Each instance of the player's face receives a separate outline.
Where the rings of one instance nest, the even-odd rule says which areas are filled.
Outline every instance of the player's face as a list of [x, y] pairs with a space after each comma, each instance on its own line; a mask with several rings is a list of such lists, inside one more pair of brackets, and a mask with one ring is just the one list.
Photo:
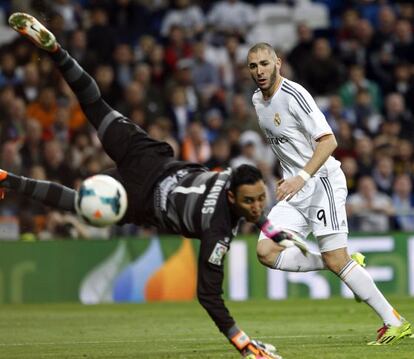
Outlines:
[[281, 60], [269, 51], [265, 49], [260, 49], [256, 51], [249, 53], [248, 58], [248, 67], [253, 80], [262, 91], [271, 91], [276, 85], [277, 77], [278, 79], [281, 64]]
[[229, 201], [233, 204], [234, 210], [238, 217], [245, 217], [247, 221], [254, 223], [258, 221], [263, 212], [265, 207], [266, 195], [265, 186], [264, 182], [261, 180], [253, 184], [248, 184], [242, 185], [238, 187], [235, 193], [229, 191], [228, 194]]

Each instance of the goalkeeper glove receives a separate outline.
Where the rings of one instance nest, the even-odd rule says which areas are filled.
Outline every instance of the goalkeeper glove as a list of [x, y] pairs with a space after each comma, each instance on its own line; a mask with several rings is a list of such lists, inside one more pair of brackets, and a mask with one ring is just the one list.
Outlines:
[[293, 232], [286, 229], [283, 229], [279, 227], [277, 228], [272, 225], [270, 221], [263, 216], [256, 224], [266, 236], [274, 241], [280, 245], [287, 248], [294, 246], [298, 247], [305, 256], [309, 252], [308, 248], [306, 244], [298, 235]]
[[240, 353], [243, 358], [252, 359], [282, 359], [282, 357], [276, 354], [276, 348], [272, 345], [263, 343], [257, 340], [251, 340], [243, 331], [239, 330], [234, 336], [230, 338], [231, 343], [233, 344]]

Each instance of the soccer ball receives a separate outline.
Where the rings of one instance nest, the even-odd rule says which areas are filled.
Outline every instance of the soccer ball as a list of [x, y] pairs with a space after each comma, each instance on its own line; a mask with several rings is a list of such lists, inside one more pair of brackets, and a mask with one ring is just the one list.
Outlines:
[[127, 208], [127, 194], [122, 184], [113, 178], [107, 175], [95, 175], [84, 180], [81, 185], [75, 199], [75, 207], [78, 214], [88, 223], [97, 227], [101, 227], [111, 225], [115, 223], [121, 219], [125, 213]]

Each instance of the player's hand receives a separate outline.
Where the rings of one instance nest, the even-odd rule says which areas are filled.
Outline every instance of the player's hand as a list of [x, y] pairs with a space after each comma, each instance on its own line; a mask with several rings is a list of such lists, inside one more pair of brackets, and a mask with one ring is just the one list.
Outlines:
[[279, 185], [276, 191], [276, 198], [278, 201], [287, 200], [287, 201], [293, 197], [305, 184], [304, 180], [301, 176], [297, 175], [298, 176], [295, 176], [279, 182]]
[[278, 355], [276, 353], [276, 348], [272, 345], [263, 343], [257, 340], [253, 340], [248, 337], [243, 331], [239, 330], [239, 332], [229, 339], [236, 348], [240, 353], [243, 358], [254, 359], [283, 359]]
[[256, 224], [267, 237], [282, 246], [288, 248], [288, 247], [297, 246], [305, 256], [309, 252], [308, 248], [305, 242], [301, 239], [299, 235], [289, 230], [278, 227], [273, 226], [271, 222], [263, 216], [262, 216]]
[[283, 358], [276, 353], [276, 349], [273, 345], [261, 342], [253, 339], [241, 353], [243, 358], [252, 359], [281, 359]]
[[299, 248], [304, 255], [308, 255], [307, 254], [309, 250], [306, 243], [301, 239], [299, 235], [298, 235], [293, 232], [286, 229], [282, 229], [277, 233], [275, 234], [273, 238], [270, 238], [273, 240], [283, 247], [287, 248], [295, 246]]

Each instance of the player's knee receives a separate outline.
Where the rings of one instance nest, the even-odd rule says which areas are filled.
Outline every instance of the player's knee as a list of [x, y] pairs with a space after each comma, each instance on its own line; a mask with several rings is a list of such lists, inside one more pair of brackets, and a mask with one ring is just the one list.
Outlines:
[[351, 259], [347, 252], [346, 248], [342, 248], [331, 251], [325, 252], [322, 253], [322, 257], [325, 264], [328, 269], [335, 273], [339, 273], [349, 261]]
[[269, 239], [263, 239], [258, 242], [256, 250], [259, 262], [266, 266], [271, 267], [274, 265], [276, 259], [279, 254], [283, 249], [284, 248], [280, 246], [276, 244], [276, 243]]

